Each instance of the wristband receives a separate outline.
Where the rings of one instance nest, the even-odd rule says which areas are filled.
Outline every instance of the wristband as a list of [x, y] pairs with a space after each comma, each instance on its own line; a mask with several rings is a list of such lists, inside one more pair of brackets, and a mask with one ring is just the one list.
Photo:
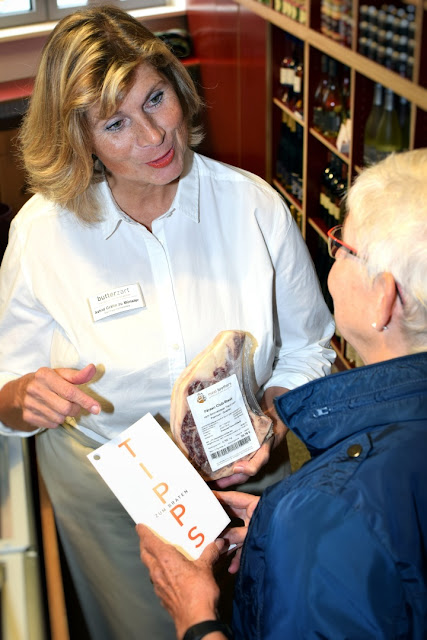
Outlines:
[[183, 640], [200, 640], [210, 633], [215, 631], [219, 631], [223, 633], [229, 640], [233, 640], [233, 636], [231, 628], [226, 624], [218, 620], [208, 620], [194, 625], [189, 628], [184, 635]]

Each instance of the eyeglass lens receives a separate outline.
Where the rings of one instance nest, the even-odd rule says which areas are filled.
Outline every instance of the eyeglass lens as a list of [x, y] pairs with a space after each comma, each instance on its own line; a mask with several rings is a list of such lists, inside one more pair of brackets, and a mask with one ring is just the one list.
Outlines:
[[342, 247], [342, 227], [340, 226], [332, 230], [334, 235], [330, 234], [328, 237], [328, 247], [329, 255], [333, 258], [335, 258], [337, 252], [340, 247]]

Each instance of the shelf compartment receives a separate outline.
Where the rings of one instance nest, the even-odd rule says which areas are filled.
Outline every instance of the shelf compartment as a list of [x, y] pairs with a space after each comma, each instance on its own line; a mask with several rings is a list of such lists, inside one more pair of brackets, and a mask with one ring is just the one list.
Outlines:
[[303, 127], [305, 126], [305, 121], [304, 119], [299, 112], [297, 112], [291, 109], [284, 103], [279, 99], [275, 97], [274, 96], [273, 101], [273, 102], [277, 107], [290, 116], [300, 125]]
[[302, 203], [286, 190], [284, 186], [280, 183], [281, 182], [274, 177], [273, 182], [274, 186], [285, 198], [291, 204], [300, 212], [302, 213], [303, 211]]
[[349, 156], [346, 154], [344, 154], [338, 150], [334, 143], [324, 136], [322, 134], [312, 127], [310, 127], [309, 131], [311, 135], [312, 135], [318, 140], [328, 149], [337, 156], [344, 162], [349, 165]]

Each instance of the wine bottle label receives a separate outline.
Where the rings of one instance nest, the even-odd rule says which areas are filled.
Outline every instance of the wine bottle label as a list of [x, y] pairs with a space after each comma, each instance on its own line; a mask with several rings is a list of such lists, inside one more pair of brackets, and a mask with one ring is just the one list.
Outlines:
[[295, 75], [294, 78], [293, 88], [295, 93], [301, 93], [302, 82], [300, 81], [302, 80], [301, 77]]
[[284, 68], [280, 69], [280, 84], [283, 85], [292, 86], [293, 84], [294, 77], [294, 73], [292, 69], [287, 68]]

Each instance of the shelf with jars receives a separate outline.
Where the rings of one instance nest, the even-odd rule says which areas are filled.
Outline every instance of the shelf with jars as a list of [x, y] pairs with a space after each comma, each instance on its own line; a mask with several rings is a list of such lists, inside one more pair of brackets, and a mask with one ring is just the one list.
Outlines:
[[[399, 2], [389, 6], [375, 0], [369, 3], [346, 0], [307, 0], [303, 6], [303, 16], [290, 10], [286, 0], [271, 0], [267, 3], [254, 0], [236, 0], [239, 5], [265, 19], [268, 29], [268, 67], [267, 100], [271, 105], [268, 111], [267, 166], [266, 177], [283, 195], [298, 215], [300, 225], [316, 266], [326, 300], [332, 311], [332, 301], [327, 290], [326, 281], [331, 262], [327, 252], [327, 229], [342, 221], [343, 215], [340, 202], [350, 184], [363, 167], [394, 151], [427, 146], [427, 66], [420, 63], [427, 58], [427, 3], [417, 0], [413, 3]], [[359, 359], [348, 356], [348, 348], [341, 338], [335, 338], [338, 356], [342, 366], [353, 366]]]

